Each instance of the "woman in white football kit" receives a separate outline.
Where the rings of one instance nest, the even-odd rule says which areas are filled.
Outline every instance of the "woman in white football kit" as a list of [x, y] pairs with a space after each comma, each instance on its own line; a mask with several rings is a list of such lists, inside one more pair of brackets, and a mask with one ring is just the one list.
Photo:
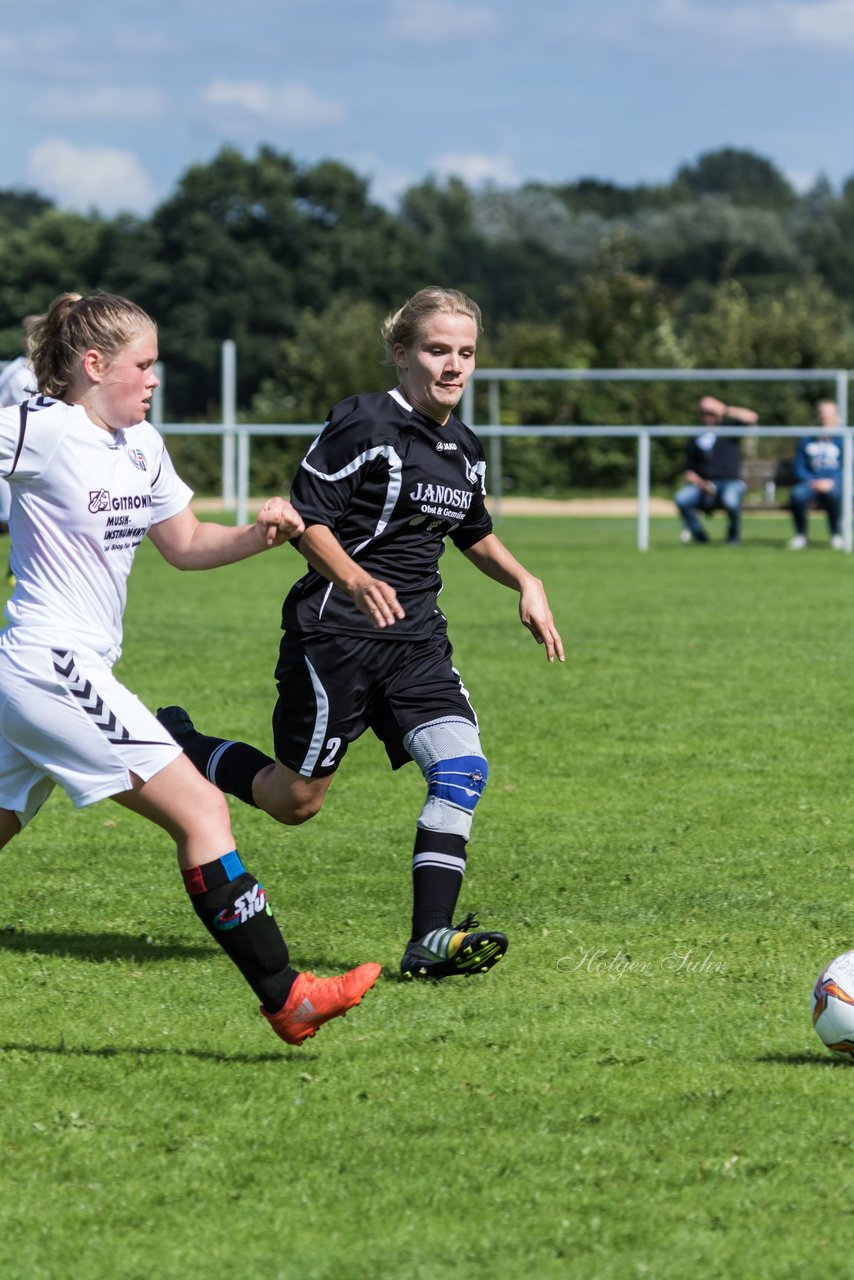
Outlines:
[[197, 521], [189, 507], [191, 491], [177, 476], [159, 433], [144, 420], [156, 385], [157, 334], [153, 321], [138, 306], [119, 296], [63, 294], [30, 331], [29, 351], [40, 394], [0, 412], [0, 472], [12, 486], [11, 522], [15, 589], [6, 607], [8, 625], [0, 634], [0, 848], [26, 827], [58, 782], [78, 808], [108, 797], [162, 827], [176, 842], [179, 866], [196, 913], [260, 998], [262, 1012], [284, 1041], [299, 1045], [324, 1022], [357, 1004], [379, 974], [379, 965], [363, 965], [338, 978], [322, 979], [295, 970], [261, 884], [246, 871], [235, 848], [225, 797], [199, 774], [151, 712], [112, 675], [112, 666], [120, 655], [127, 580], [138, 545], [147, 534], [165, 559], [179, 569], [205, 569], [232, 563], [282, 543], [302, 531], [303, 522], [291, 504], [277, 497], [264, 503], [254, 526], [234, 527]]

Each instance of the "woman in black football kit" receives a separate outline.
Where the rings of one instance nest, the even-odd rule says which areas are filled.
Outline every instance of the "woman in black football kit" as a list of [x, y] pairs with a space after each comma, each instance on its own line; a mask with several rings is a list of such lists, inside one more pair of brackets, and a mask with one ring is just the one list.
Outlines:
[[384, 326], [385, 345], [400, 374], [399, 386], [390, 392], [356, 395], [337, 404], [301, 463], [290, 496], [306, 527], [295, 544], [311, 566], [283, 602], [283, 639], [276, 673], [279, 695], [273, 718], [275, 761], [249, 745], [198, 734], [183, 707], [162, 708], [157, 714], [199, 769], [216, 785], [286, 824], [300, 824], [317, 813], [350, 743], [369, 728], [382, 740], [393, 769], [415, 759], [427, 779], [427, 797], [418, 821], [412, 864], [414, 905], [411, 935], [400, 966], [403, 974], [435, 978], [486, 971], [504, 954], [508, 941], [502, 932], [479, 932], [470, 916], [457, 926], [451, 924], [462, 881], [473, 812], [488, 778], [475, 715], [452, 660], [446, 621], [436, 602], [441, 586], [438, 564], [447, 537], [486, 575], [519, 593], [519, 616], [552, 661], [565, 658], [542, 583], [519, 564], [495, 534], [485, 503], [485, 460], [479, 439], [453, 413], [473, 370], [481, 322], [478, 304], [455, 290], [428, 288], [414, 295]]

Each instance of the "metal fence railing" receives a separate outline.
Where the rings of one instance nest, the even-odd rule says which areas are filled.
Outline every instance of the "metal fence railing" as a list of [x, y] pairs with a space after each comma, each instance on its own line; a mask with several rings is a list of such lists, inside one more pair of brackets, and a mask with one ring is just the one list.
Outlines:
[[[649, 548], [650, 446], [652, 438], [679, 438], [698, 434], [702, 429], [696, 424], [554, 426], [548, 425], [502, 426], [500, 389], [502, 381], [664, 381], [699, 382], [709, 386], [722, 382], [808, 382], [833, 384], [843, 442], [842, 528], [845, 551], [852, 551], [852, 509], [854, 505], [854, 441], [848, 423], [849, 371], [845, 370], [575, 369], [494, 369], [477, 369], [466, 389], [459, 414], [488, 444], [488, 473], [494, 510], [501, 515], [503, 441], [509, 437], [574, 438], [589, 436], [630, 438], [637, 441], [637, 549], [645, 551]], [[163, 433], [220, 434], [223, 438], [223, 502], [226, 510], [235, 510], [238, 523], [248, 518], [250, 441], [255, 436], [304, 436], [313, 439], [322, 424], [266, 424], [238, 423], [234, 399], [236, 351], [233, 344], [225, 343], [222, 362], [223, 422], [212, 426], [160, 422], [157, 417], [163, 398], [154, 400], [153, 419]], [[803, 437], [815, 434], [815, 424], [789, 427], [720, 427], [719, 433], [746, 439]], [[475, 421], [475, 386], [479, 381], [487, 384], [488, 422]]]
[[[509, 438], [535, 437], [542, 438], [621, 437], [637, 441], [637, 547], [644, 552], [649, 548], [650, 496], [650, 443], [655, 438], [679, 438], [698, 434], [703, 429], [696, 424], [549, 426], [545, 425], [505, 426], [501, 422], [501, 383], [507, 381], [564, 381], [613, 382], [644, 381], [695, 382], [710, 386], [724, 382], [802, 382], [833, 383], [843, 446], [842, 533], [846, 553], [852, 551], [852, 515], [854, 511], [854, 433], [848, 425], [849, 370], [690, 369], [528, 369], [496, 368], [476, 370], [465, 391], [459, 414], [487, 443], [490, 494], [495, 512], [500, 516], [503, 441]], [[221, 347], [222, 421], [204, 424], [163, 421], [165, 369], [157, 365], [162, 380], [152, 403], [152, 421], [163, 435], [210, 435], [222, 437], [222, 498], [224, 510], [234, 511], [237, 524], [248, 521], [251, 439], [263, 436], [301, 436], [312, 440], [322, 426], [318, 423], [278, 424], [237, 422], [236, 398], [236, 346], [228, 340]], [[815, 424], [785, 427], [717, 427], [718, 433], [744, 439], [797, 438], [815, 434]], [[475, 421], [475, 388], [478, 382], [487, 384], [488, 422]]]
[[[852, 508], [854, 496], [854, 447], [848, 423], [849, 370], [830, 369], [544, 369], [483, 368], [475, 371], [466, 388], [461, 406], [461, 418], [479, 434], [491, 440], [488, 474], [501, 477], [501, 440], [509, 436], [537, 435], [604, 436], [628, 435], [637, 438], [638, 549], [647, 551], [649, 544], [650, 442], [654, 437], [677, 437], [700, 434], [699, 426], [640, 425], [623, 427], [501, 427], [500, 387], [505, 381], [649, 382], [684, 382], [701, 383], [707, 388], [723, 382], [788, 382], [833, 383], [839, 419], [839, 434], [843, 440], [842, 533], [846, 553], [852, 551]], [[809, 426], [716, 428], [717, 433], [741, 438], [802, 437], [815, 434], [815, 424]], [[487, 384], [488, 425], [477, 424], [475, 410], [475, 388], [480, 381]], [[493, 495], [500, 504], [500, 493]]]
[[[630, 425], [615, 427], [566, 427], [546, 426], [507, 427], [486, 424], [475, 427], [477, 433], [497, 447], [498, 453], [491, 453], [488, 475], [501, 477], [501, 442], [508, 438], [531, 437], [547, 438], [616, 437], [637, 440], [637, 548], [642, 551], [649, 550], [650, 510], [650, 443], [653, 438], [676, 438], [696, 435], [701, 429], [695, 425]], [[222, 499], [224, 510], [234, 510], [236, 523], [245, 523], [248, 519], [250, 494], [249, 475], [251, 438], [261, 436], [302, 436], [313, 440], [321, 424], [262, 424], [240, 423], [228, 429], [233, 436], [235, 474], [229, 483], [223, 471]], [[837, 434], [843, 437], [843, 507], [842, 534], [846, 552], [852, 550], [852, 475], [854, 456], [854, 431], [844, 427]], [[741, 427], [717, 428], [719, 434], [746, 438], [797, 438], [816, 434], [813, 426], [749, 428]], [[161, 423], [159, 428], [163, 434], [218, 435], [227, 443], [226, 428], [221, 424]], [[493, 513], [500, 518], [502, 495], [498, 486], [490, 484]]]

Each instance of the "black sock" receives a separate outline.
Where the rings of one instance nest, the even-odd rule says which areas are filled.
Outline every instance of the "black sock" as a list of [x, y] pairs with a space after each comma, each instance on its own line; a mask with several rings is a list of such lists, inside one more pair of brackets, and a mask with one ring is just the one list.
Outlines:
[[419, 939], [433, 929], [450, 926], [464, 875], [466, 859], [466, 841], [462, 836], [419, 829], [416, 836], [412, 864], [413, 898], [412, 939]]
[[245, 870], [237, 852], [232, 852], [211, 862], [183, 871], [182, 875], [194, 909], [210, 934], [238, 968], [268, 1013], [276, 1013], [282, 1008], [298, 973], [290, 966], [288, 948], [270, 909], [263, 886]]
[[198, 770], [221, 790], [236, 797], [245, 803], [256, 807], [252, 794], [252, 784], [255, 776], [263, 768], [273, 763], [272, 759], [253, 746], [242, 742], [222, 739], [194, 732], [181, 737], [180, 743], [185, 753]]

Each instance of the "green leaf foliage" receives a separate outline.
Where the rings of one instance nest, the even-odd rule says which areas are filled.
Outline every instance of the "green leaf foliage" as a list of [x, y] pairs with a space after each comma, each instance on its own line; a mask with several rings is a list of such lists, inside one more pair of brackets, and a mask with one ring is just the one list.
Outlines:
[[[224, 338], [237, 342], [238, 406], [244, 421], [321, 423], [332, 402], [356, 391], [390, 384], [378, 334], [382, 318], [418, 288], [435, 283], [455, 286], [478, 298], [485, 316], [480, 366], [583, 368], [847, 367], [854, 364], [854, 177], [837, 190], [823, 177], [801, 196], [765, 157], [732, 147], [705, 153], [679, 168], [670, 183], [625, 187], [590, 176], [565, 184], [526, 183], [514, 190], [470, 189], [458, 178], [429, 178], [406, 191], [393, 212], [371, 200], [368, 181], [335, 159], [307, 166], [265, 145], [253, 157], [227, 146], [208, 163], [193, 165], [149, 218], [61, 212], [36, 191], [0, 191], [0, 355], [18, 354], [22, 316], [42, 309], [58, 292], [112, 290], [128, 294], [148, 309], [159, 324], [167, 421], [217, 421], [220, 414], [220, 352]], [[505, 424], [686, 423], [695, 418], [698, 384], [516, 383], [501, 387], [500, 420]], [[505, 482], [521, 493], [593, 485], [631, 486], [635, 446], [616, 440], [578, 439], [573, 441], [507, 442]], [[764, 423], [811, 421], [813, 399], [829, 388], [768, 385], [750, 391]], [[187, 437], [174, 447], [196, 488], [218, 489], [218, 445]], [[300, 450], [295, 442], [270, 441], [253, 446], [253, 485], [279, 484]], [[679, 468], [681, 444], [665, 442], [653, 450], [657, 479], [667, 483]], [[475, 420], [485, 422], [495, 409], [478, 388]]]

